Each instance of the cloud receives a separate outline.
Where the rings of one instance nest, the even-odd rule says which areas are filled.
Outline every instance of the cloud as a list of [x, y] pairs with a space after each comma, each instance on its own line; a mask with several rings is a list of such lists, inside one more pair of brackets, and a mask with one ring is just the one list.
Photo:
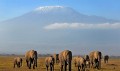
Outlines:
[[44, 29], [48, 30], [59, 29], [120, 29], [120, 23], [111, 23], [113, 24], [108, 23], [96, 24], [92, 24], [78, 23], [53, 23], [55, 24], [51, 24], [44, 27]]

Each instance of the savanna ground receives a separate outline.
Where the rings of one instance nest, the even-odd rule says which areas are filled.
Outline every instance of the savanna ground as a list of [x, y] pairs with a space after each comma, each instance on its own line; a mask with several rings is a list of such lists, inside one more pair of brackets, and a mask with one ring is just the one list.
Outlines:
[[[25, 59], [23, 56], [23, 66], [20, 68], [13, 68], [13, 62], [14, 56], [0, 56], [0, 71], [46, 71], [46, 69], [44, 61], [45, 58], [43, 57], [39, 58], [38, 61], [38, 67], [35, 69], [28, 69], [26, 65]], [[95, 69], [88, 69], [85, 71], [120, 71], [120, 59], [110, 59], [108, 64], [104, 64], [102, 59], [102, 69], [99, 70]], [[55, 64], [55, 70], [53, 71], [60, 71], [59, 68], [59, 64]], [[74, 64], [72, 64], [72, 71], [77, 71], [77, 68], [74, 67]]]

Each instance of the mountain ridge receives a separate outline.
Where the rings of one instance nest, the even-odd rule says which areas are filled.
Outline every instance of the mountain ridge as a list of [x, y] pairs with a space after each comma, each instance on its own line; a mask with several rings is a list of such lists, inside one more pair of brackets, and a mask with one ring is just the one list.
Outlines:
[[[59, 22], [62, 23], [68, 23], [66, 22], [71, 23], [75, 23], [73, 22], [77, 23], [75, 22], [80, 23], [85, 23], [89, 24], [90, 23], [94, 24], [101, 23], [109, 23], [120, 22], [117, 20], [108, 19], [106, 18], [97, 16], [91, 15], [93, 16], [83, 14], [78, 12], [73, 9], [69, 7], [57, 6], [47, 6], [43, 7], [39, 7], [30, 12], [25, 14], [18, 17], [16, 17], [12, 19], [5, 21], [3, 23], [8, 21], [10, 23], [12, 20], [12, 23], [20, 23], [18, 22], [24, 23], [24, 22], [26, 23], [31, 23], [33, 20], [34, 24], [37, 23], [42, 23], [46, 24], [59, 23]], [[21, 21], [25, 21], [23, 22]], [[43, 11], [44, 10], [46, 11]]]

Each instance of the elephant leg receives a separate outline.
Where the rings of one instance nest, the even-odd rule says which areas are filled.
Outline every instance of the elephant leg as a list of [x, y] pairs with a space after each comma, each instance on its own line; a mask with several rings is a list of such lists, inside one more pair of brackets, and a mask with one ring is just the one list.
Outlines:
[[74, 63], [74, 64], [76, 68], [76, 63]]
[[106, 60], [103, 62], [106, 63]]
[[102, 60], [98, 61], [99, 70], [101, 67], [101, 61]]
[[60, 67], [60, 71], [63, 71], [63, 65], [61, 63]]
[[58, 59], [57, 58], [56, 63], [58, 63]]
[[28, 68], [28, 60], [26, 60], [27, 66]]
[[50, 71], [52, 71], [52, 65], [50, 63]]
[[31, 59], [29, 62], [29, 69], [31, 69]]
[[99, 69], [99, 62], [96, 62], [96, 68]]
[[18, 68], [20, 68], [20, 61], [18, 64]]
[[46, 67], [47, 71], [48, 71], [48, 66], [46, 64]]
[[83, 71], [83, 63], [81, 66], [81, 71]]
[[36, 62], [36, 68], [37, 66], [37, 60]]
[[93, 62], [90, 62], [90, 68], [93, 68]]
[[54, 63], [53, 65], [53, 71], [54, 71]]
[[98, 70], [99, 63], [98, 59], [95, 59], [94, 62], [94, 68], [97, 68]]
[[85, 65], [83, 63], [82, 68], [82, 70], [85, 71]]
[[37, 68], [37, 59], [35, 59], [35, 65]]
[[63, 68], [64, 66], [64, 71], [68, 70], [67, 69], [67, 63], [68, 62], [64, 61], [64, 65]]
[[79, 69], [81, 70], [79, 71], [82, 71], [82, 66], [81, 64]]
[[80, 71], [80, 67], [78, 65], [78, 71]]
[[55, 58], [55, 63], [57, 63], [57, 60]]
[[68, 67], [69, 71], [71, 71], [71, 59], [68, 64]]
[[59, 59], [57, 59], [57, 63], [59, 63]]
[[20, 66], [22, 66], [22, 62], [21, 61]]
[[33, 61], [33, 69], [35, 69], [35, 61]]
[[17, 68], [19, 68], [19, 63], [17, 63]]
[[90, 63], [90, 68], [93, 68], [93, 63]]
[[90, 61], [88, 66], [89, 66], [90, 69]]
[[14, 62], [14, 67], [15, 69], [15, 65], [16, 65]]

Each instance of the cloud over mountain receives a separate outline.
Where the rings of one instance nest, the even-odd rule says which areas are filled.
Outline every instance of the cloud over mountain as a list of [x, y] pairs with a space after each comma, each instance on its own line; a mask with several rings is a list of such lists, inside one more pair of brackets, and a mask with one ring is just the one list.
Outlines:
[[53, 23], [55, 24], [51, 24], [44, 27], [44, 29], [48, 30], [61, 29], [120, 29], [120, 23], [111, 23], [113, 24], [108, 23], [96, 24], [91, 24], [77, 23]]

